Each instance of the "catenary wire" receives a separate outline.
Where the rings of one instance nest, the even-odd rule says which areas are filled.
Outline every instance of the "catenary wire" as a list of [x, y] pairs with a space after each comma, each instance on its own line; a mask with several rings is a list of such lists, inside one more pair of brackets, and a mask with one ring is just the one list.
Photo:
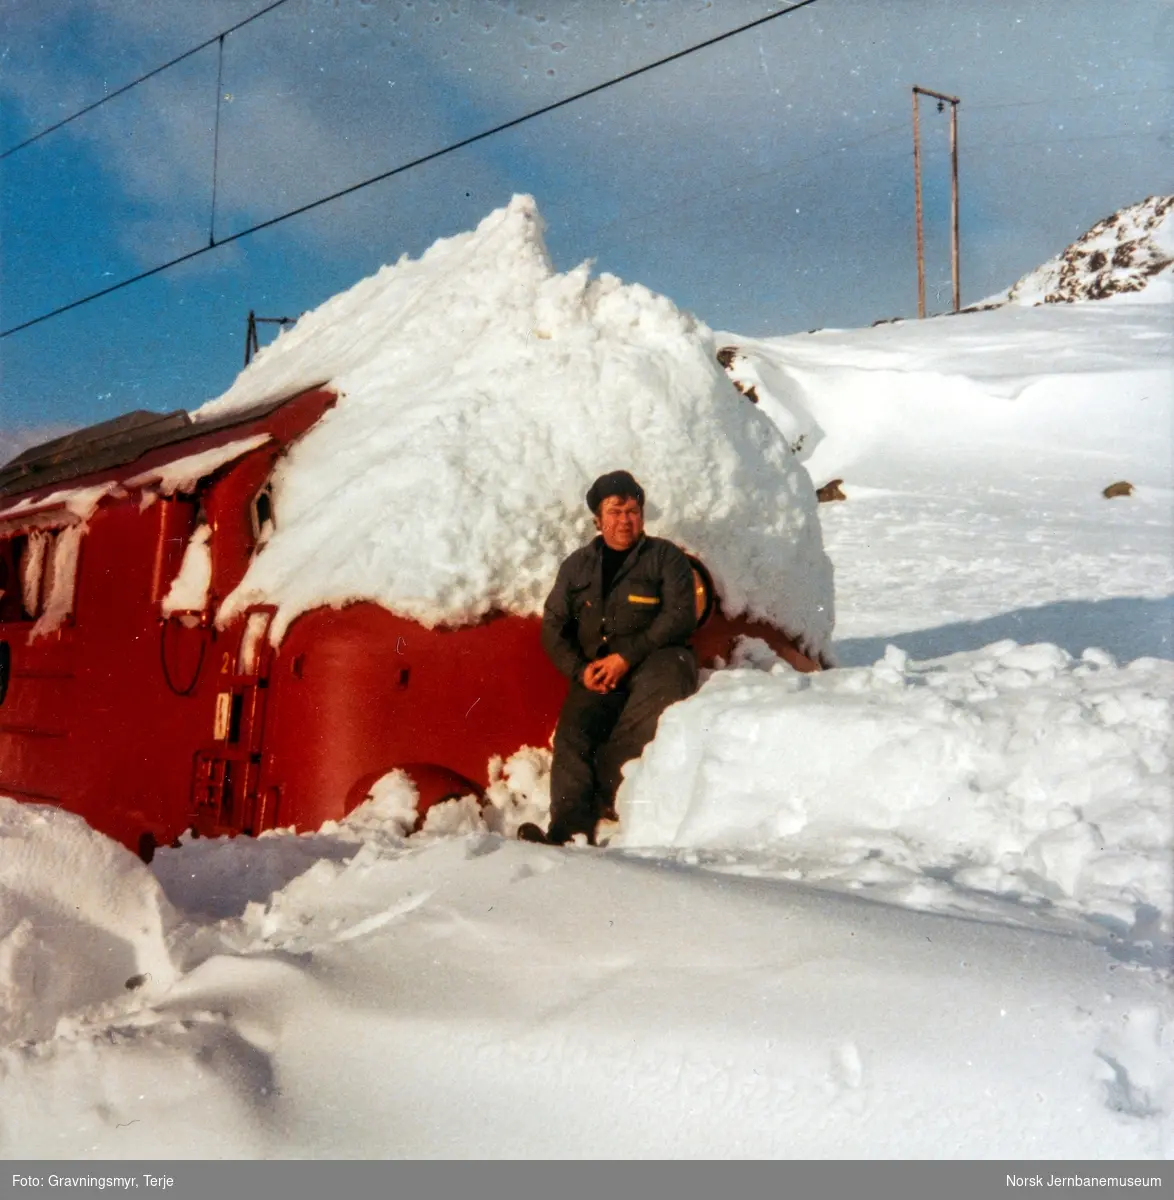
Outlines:
[[[739, 174], [727, 184], [707, 190], [705, 199], [712, 200], [740, 190], [749, 185], [819, 160], [825, 168], [837, 165], [836, 156], [845, 151], [859, 147], [907, 129], [903, 123], [876, 129], [860, 138], [837, 144], [833, 151], [822, 150], [817, 153], [786, 160], [773, 164], [770, 168], [750, 174]], [[590, 228], [598, 233], [612, 228], [638, 224], [665, 213], [678, 211], [693, 204], [696, 197], [658, 205], [630, 216], [615, 217]], [[911, 152], [898, 152], [898, 155], [886, 154], [886, 158], [908, 153], [911, 158]]]
[[89, 104], [0, 153], [0, 161], [85, 115], [111, 100], [127, 92], [148, 80], [187, 59], [284, 4], [288, 0], [273, 0], [275, 1], [232, 26], [209, 38], [203, 42]]
[[9, 328], [0, 332], [1, 339], [53, 318], [200, 256], [216, 248], [232, 243], [332, 202], [379, 182], [386, 180], [622, 83], [814, 4], [818, 0], [799, 0], [791, 5], [565, 97], [412, 160], [213, 242]]
[[218, 159], [223, 78], [224, 35], [219, 40], [218, 67], [217, 75], [213, 161], [212, 186], [209, 229], [209, 247], [215, 246], [215, 223], [218, 177]]

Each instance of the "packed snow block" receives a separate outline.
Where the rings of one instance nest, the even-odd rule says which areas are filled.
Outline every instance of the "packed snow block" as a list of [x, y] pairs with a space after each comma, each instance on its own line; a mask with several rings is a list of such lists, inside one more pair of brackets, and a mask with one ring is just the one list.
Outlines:
[[745, 661], [760, 668], [715, 672], [696, 695], [664, 712], [656, 739], [628, 769], [617, 799], [624, 846], [666, 846], [751, 853], [797, 864], [822, 862], [822, 876], [857, 885], [923, 883], [926, 875], [951, 880], [956, 886], [1081, 913], [1127, 937], [1140, 937], [1150, 925], [1168, 942], [1174, 927], [1174, 885], [1169, 874], [1174, 828], [1169, 802], [1169, 726], [1174, 664], [1146, 658], [1122, 668], [1095, 650], [1076, 660], [1052, 644], [1022, 646], [1009, 641], [919, 664], [893, 646], [876, 665], [803, 677], [757, 653]]
[[92, 830], [82, 819], [58, 809], [24, 804], [0, 797], [0, 981], [0, 1042], [48, 1037], [61, 1016], [122, 996], [129, 985], [153, 993], [169, 985], [177, 975], [166, 940], [177, 918], [149, 870], [123, 847]]
[[831, 565], [823, 550], [813, 485], [774, 423], [752, 403], [739, 402], [717, 360], [713, 332], [664, 297], [606, 274], [593, 279], [586, 263], [564, 274], [554, 271], [542, 239], [543, 223], [532, 197], [518, 196], [470, 232], [436, 242], [419, 260], [403, 258], [307, 314], [259, 353], [229, 391], [194, 414], [205, 421], [327, 380], [339, 403], [282, 461], [273, 479], [278, 528], [219, 611], [222, 623], [257, 602], [278, 606], [271, 636], [278, 641], [300, 612], [367, 599], [429, 627], [466, 625], [495, 612], [538, 615], [561, 560], [595, 533], [583, 496], [593, 477], [620, 466], [631, 470], [646, 488], [651, 529], [699, 556], [715, 579], [725, 614], [769, 620], [816, 658], [829, 642], [834, 619]]

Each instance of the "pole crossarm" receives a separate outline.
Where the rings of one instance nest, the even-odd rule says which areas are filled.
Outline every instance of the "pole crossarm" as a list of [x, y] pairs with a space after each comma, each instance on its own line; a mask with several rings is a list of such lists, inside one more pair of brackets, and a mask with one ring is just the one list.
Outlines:
[[914, 85], [912, 92], [933, 97], [950, 103], [956, 105], [961, 103], [960, 98]]

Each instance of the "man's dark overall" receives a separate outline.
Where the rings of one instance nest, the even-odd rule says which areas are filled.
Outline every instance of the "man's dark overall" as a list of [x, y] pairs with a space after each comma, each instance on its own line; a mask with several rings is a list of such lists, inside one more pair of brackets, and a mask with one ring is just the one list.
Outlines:
[[[623, 557], [608, 588], [604, 590], [604, 544], [601, 536], [569, 557], [562, 566], [544, 610], [543, 644], [556, 666], [572, 680], [555, 732], [549, 841], [562, 843], [581, 831], [592, 841], [600, 814], [612, 808], [624, 763], [639, 756], [654, 734], [663, 709], [697, 690], [697, 665], [687, 641], [696, 624], [693, 577], [687, 557], [671, 542], [644, 536]], [[581, 674], [590, 662], [618, 652], [630, 666], [614, 692], [599, 694], [583, 686]]]

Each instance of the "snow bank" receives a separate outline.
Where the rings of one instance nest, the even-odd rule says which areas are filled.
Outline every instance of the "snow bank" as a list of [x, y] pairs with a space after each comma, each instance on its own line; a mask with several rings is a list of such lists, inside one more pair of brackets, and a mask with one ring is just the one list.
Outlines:
[[849, 330], [757, 339], [721, 334], [731, 376], [744, 387], [754, 386], [760, 407], [796, 449], [818, 485], [836, 475], [861, 485], [909, 489], [932, 476], [932, 489], [972, 493], [993, 482], [1031, 496], [1053, 482], [1095, 493], [1117, 478], [1164, 488], [1174, 483], [1174, 439], [1169, 398], [1174, 390], [1174, 348], [1170, 304], [1108, 304], [1075, 306], [1015, 307]]
[[125, 849], [91, 829], [81, 818], [54, 808], [24, 804], [0, 797], [0, 1032], [0, 1042], [49, 1037], [61, 1015], [123, 996], [128, 988], [150, 995], [164, 989], [177, 976], [166, 941], [175, 913], [147, 868]]
[[594, 534], [583, 496], [595, 475], [621, 466], [632, 470], [646, 487], [651, 532], [674, 539], [704, 558], [729, 613], [765, 618], [795, 636], [814, 654], [824, 648], [833, 626], [831, 566], [823, 551], [812, 484], [772, 424], [732, 389], [717, 363], [711, 330], [660, 296], [606, 274], [592, 279], [586, 264], [563, 275], [553, 270], [541, 237], [542, 223], [532, 198], [517, 197], [470, 233], [439, 241], [418, 260], [401, 259], [310, 313], [261, 352], [228, 392], [194, 414], [207, 419], [326, 381], [340, 401], [290, 452], [273, 479], [276, 531], [220, 612], [222, 622], [256, 601], [277, 604], [274, 638], [307, 609], [366, 597], [431, 626], [475, 621], [491, 610], [537, 614], [563, 557]]
[[[1095, 651], [1076, 661], [1056, 646], [1003, 643], [918, 664], [893, 647], [877, 665], [805, 677], [776, 662], [770, 669], [715, 671], [697, 695], [667, 710], [644, 757], [628, 768], [618, 799], [624, 847], [671, 846], [750, 852], [814, 869], [816, 877], [860, 884], [906, 884], [904, 900], [916, 906], [933, 881], [1075, 911], [1126, 932], [1159, 918], [1168, 935], [1174, 916], [1174, 816], [1170, 807], [1169, 750], [1174, 664], [1149, 658], [1122, 668]], [[751, 651], [761, 667], [774, 657], [761, 642]]]

